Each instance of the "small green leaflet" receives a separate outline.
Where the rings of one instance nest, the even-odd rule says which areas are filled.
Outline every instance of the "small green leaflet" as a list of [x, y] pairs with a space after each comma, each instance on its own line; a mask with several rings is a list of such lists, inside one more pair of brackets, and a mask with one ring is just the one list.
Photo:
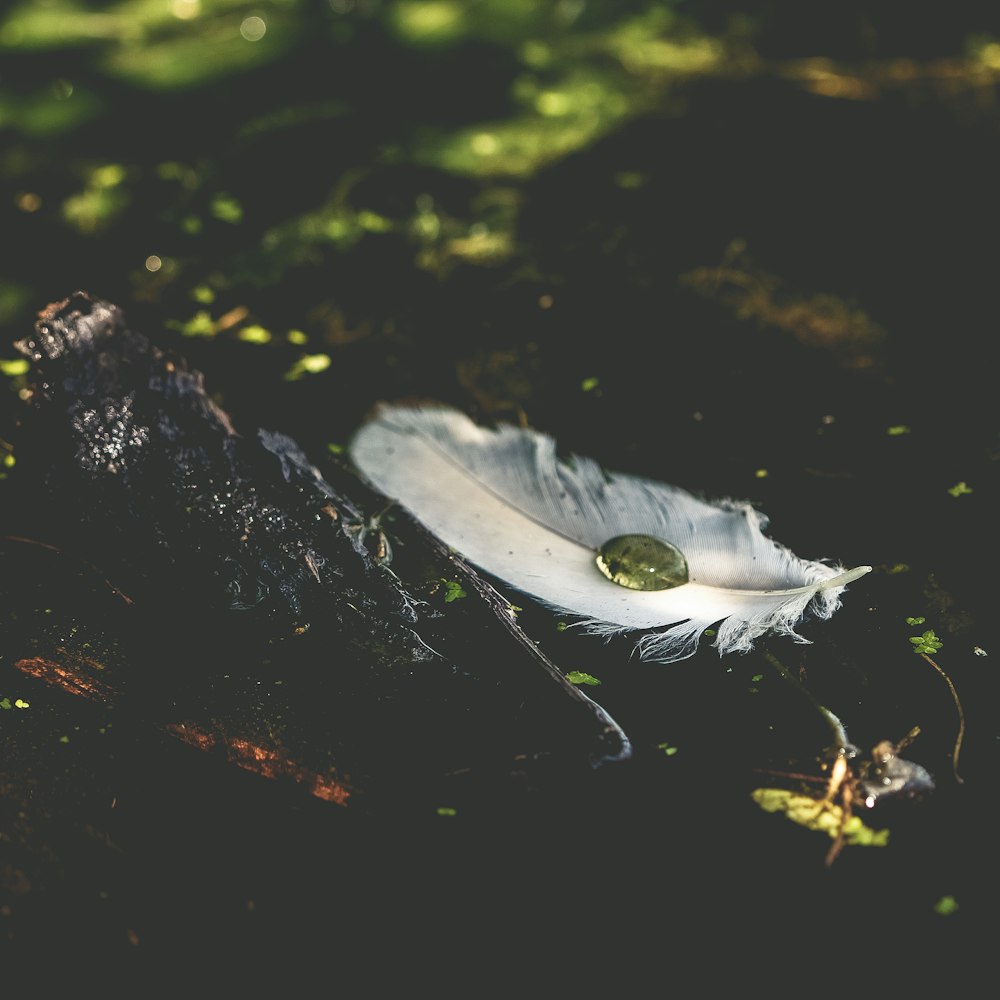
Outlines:
[[932, 629], [924, 632], [921, 636], [910, 637], [910, 641], [914, 648], [914, 652], [921, 654], [931, 654], [936, 652], [941, 648], [943, 644]]
[[464, 598], [468, 595], [458, 582], [442, 579], [441, 582], [444, 585], [445, 591], [444, 597], [445, 603], [450, 603], [458, 599]]

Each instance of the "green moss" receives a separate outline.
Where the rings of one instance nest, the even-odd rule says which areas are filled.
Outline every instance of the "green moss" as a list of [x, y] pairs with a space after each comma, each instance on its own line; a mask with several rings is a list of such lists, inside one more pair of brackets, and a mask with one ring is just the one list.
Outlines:
[[857, 815], [851, 815], [844, 823], [844, 813], [839, 805], [799, 794], [784, 789], [770, 788], [758, 788], [751, 793], [752, 799], [766, 812], [782, 813], [790, 820], [808, 829], [825, 833], [833, 840], [842, 832], [847, 845], [883, 847], [889, 843], [889, 829], [876, 830], [867, 827]]
[[213, 216], [222, 221], [232, 224], [239, 224], [243, 219], [243, 208], [239, 201], [231, 195], [224, 193], [217, 193], [212, 199], [210, 208]]
[[10, 377], [19, 376], [25, 374], [29, 371], [30, 367], [29, 363], [27, 359], [20, 358], [7, 360], [0, 358], [0, 374]]
[[264, 344], [269, 343], [272, 339], [272, 334], [266, 328], [255, 324], [241, 328], [237, 333], [237, 338], [245, 342], [257, 344]]
[[184, 336], [193, 337], [213, 337], [216, 333], [215, 324], [210, 313], [205, 310], [199, 310], [186, 321], [180, 321], [168, 320], [166, 324], [170, 328], [179, 330]]
[[331, 366], [331, 358], [326, 354], [302, 354], [285, 373], [283, 377], [286, 381], [294, 381], [302, 378], [310, 374], [319, 374]]
[[435, 46], [457, 41], [467, 34], [466, 16], [464, 6], [451, 0], [404, 0], [387, 6], [387, 24], [404, 41], [414, 44]]
[[78, 85], [71, 87], [68, 92], [65, 86], [59, 87], [59, 80], [54, 85], [26, 94], [0, 90], [0, 129], [7, 128], [32, 136], [43, 138], [70, 131], [96, 118], [103, 110], [103, 102], [90, 90]]
[[117, 216], [128, 206], [130, 199], [127, 193], [118, 190], [89, 188], [66, 199], [61, 207], [64, 220], [83, 234], [95, 235], [106, 229]]
[[[72, 0], [53, 0], [44, 4], [24, 2], [15, 7], [0, 24], [0, 48], [24, 51], [90, 47], [100, 50], [99, 62], [106, 72], [147, 88], [164, 89], [193, 86], [259, 66], [280, 56], [296, 38], [293, 14], [300, 0], [199, 0], [196, 4], [179, 0], [127, 0], [98, 9]], [[252, 17], [263, 21], [264, 32], [250, 30]]]
[[[146, 36], [119, 37], [117, 45], [107, 50], [102, 66], [111, 75], [126, 79], [131, 83], [152, 89], [163, 90], [195, 87], [223, 77], [246, 72], [275, 60], [296, 40], [291, 23], [276, 10], [269, 12], [266, 20], [267, 30], [259, 39], [250, 41], [241, 32], [241, 25], [253, 9], [261, 10], [263, 6], [240, 4], [230, 14], [202, 21], [197, 32], [185, 32], [181, 21], [170, 34], [157, 33]], [[270, 7], [285, 6], [272, 0]]]
[[80, 192], [65, 199], [62, 206], [63, 219], [84, 235], [95, 235], [104, 231], [132, 202], [131, 194], [126, 185], [128, 170], [123, 164], [109, 163], [91, 167], [88, 171], [84, 188]]
[[439, 583], [444, 589], [444, 599], [445, 603], [451, 603], [457, 600], [467, 598], [467, 593], [458, 582], [445, 579], [441, 579]]
[[521, 99], [530, 103], [529, 109], [519, 116], [503, 121], [487, 122], [453, 132], [441, 133], [427, 132], [414, 143], [411, 156], [416, 162], [437, 167], [454, 173], [493, 177], [529, 177], [544, 166], [590, 144], [644, 102], [639, 96], [633, 101], [608, 80], [601, 84], [594, 80], [590, 86], [568, 83], [560, 91], [530, 92]]
[[[0, 25], [0, 47], [25, 50], [77, 47], [116, 40], [125, 28], [120, 15], [113, 10], [95, 11], [71, 0], [58, 0], [44, 5], [25, 0], [10, 10], [6, 18]], [[163, 13], [167, 13], [168, 5], [162, 4]]]

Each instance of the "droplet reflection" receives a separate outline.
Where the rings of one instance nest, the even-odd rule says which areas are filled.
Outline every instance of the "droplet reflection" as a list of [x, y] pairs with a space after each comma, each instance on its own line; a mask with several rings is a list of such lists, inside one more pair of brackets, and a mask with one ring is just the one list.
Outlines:
[[630, 589], [644, 591], [655, 591], [673, 588], [688, 582], [689, 577], [686, 559], [679, 549], [669, 543], [651, 536], [639, 534], [629, 534], [614, 537], [601, 546], [596, 557], [596, 563], [601, 572], [616, 584]]

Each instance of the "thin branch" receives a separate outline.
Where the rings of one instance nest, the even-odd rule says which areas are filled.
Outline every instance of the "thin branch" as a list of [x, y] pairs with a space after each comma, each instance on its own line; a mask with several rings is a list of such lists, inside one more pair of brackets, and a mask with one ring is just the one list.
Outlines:
[[958, 761], [965, 730], [965, 721], [963, 709], [957, 692], [951, 680], [942, 668], [929, 656], [925, 653], [921, 653], [922, 658], [932, 666], [944, 679], [950, 691], [958, 713], [959, 721], [959, 729], [954, 746], [952, 759], [954, 776], [957, 782], [961, 784], [965, 781], [958, 773]]

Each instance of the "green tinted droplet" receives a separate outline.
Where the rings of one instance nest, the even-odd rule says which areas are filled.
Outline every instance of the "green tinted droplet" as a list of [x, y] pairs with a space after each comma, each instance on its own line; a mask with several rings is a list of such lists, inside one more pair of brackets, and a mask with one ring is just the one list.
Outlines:
[[648, 535], [631, 534], [614, 537], [602, 545], [598, 551], [596, 562], [601, 572], [616, 584], [634, 590], [655, 591], [673, 588], [688, 582], [688, 567], [684, 555], [672, 544]]

